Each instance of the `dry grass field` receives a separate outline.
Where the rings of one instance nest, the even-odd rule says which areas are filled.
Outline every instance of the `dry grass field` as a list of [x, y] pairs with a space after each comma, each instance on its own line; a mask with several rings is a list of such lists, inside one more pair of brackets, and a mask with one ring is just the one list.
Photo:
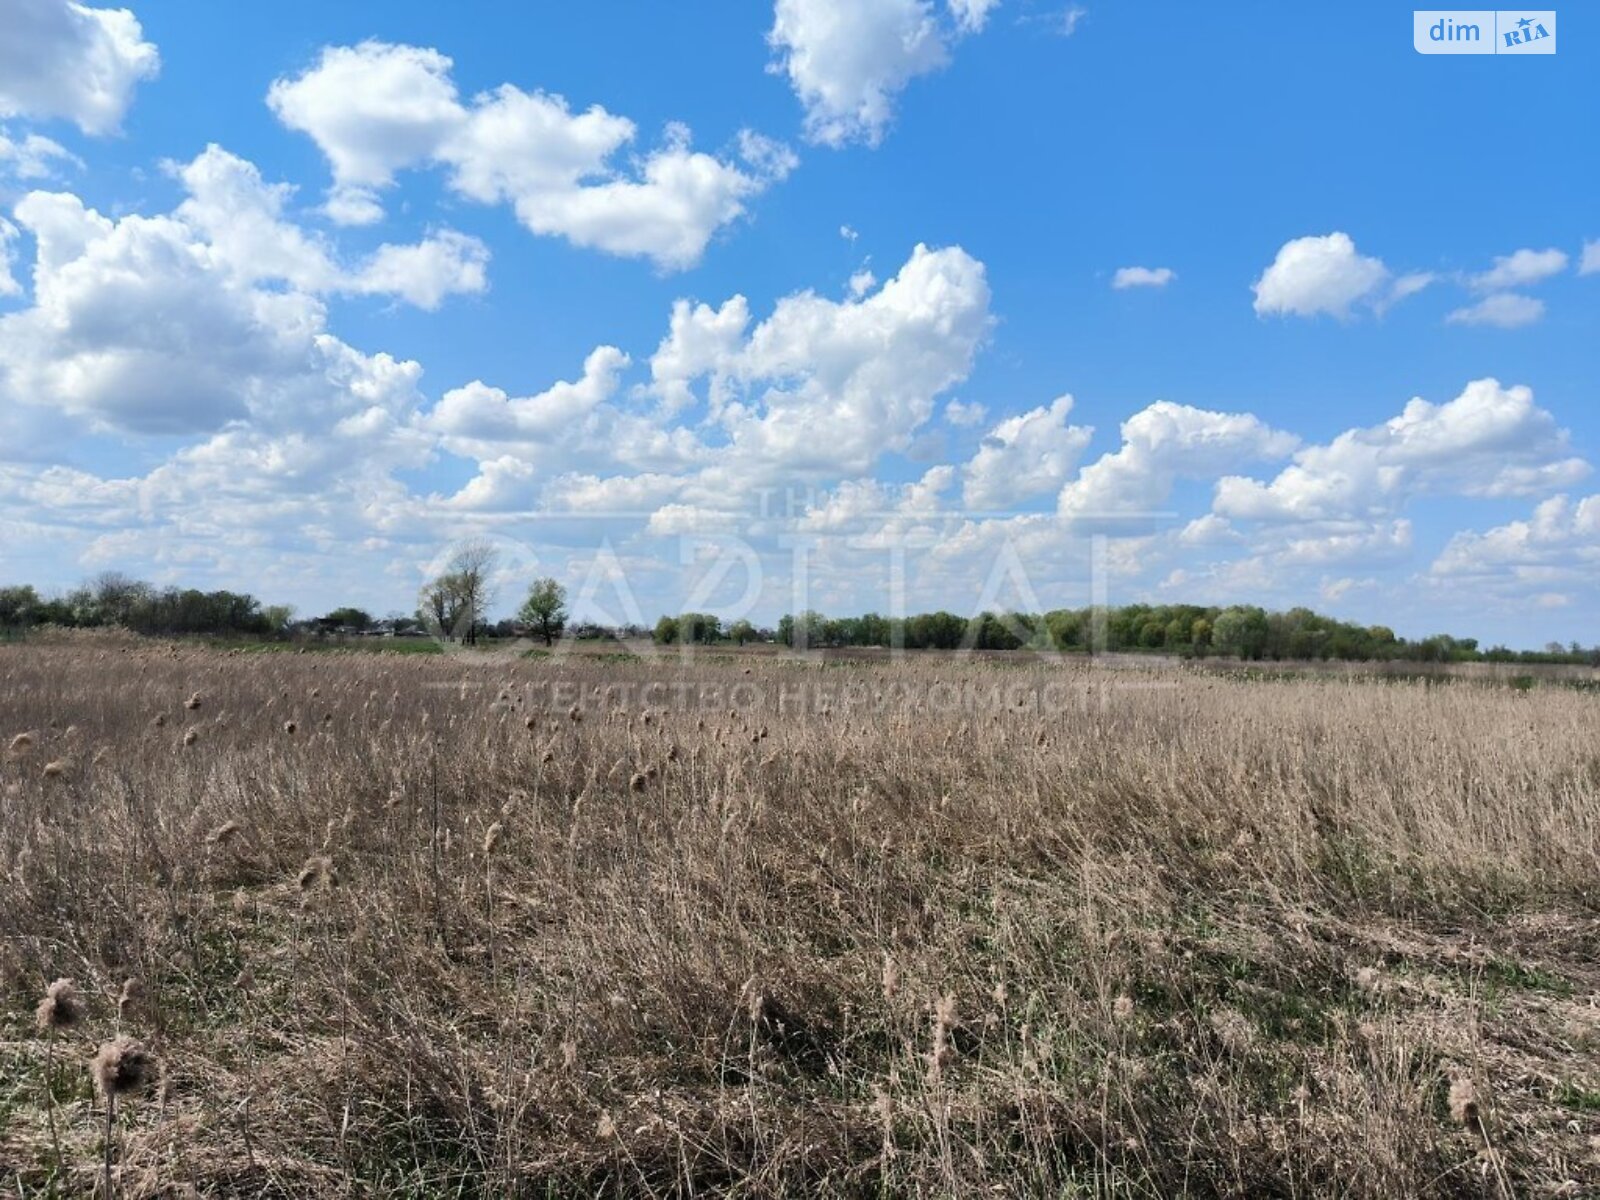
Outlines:
[[[1600, 695], [1564, 686], [1272, 679], [942, 658], [815, 665], [775, 656], [482, 662], [443, 656], [243, 654], [113, 641], [0, 647], [0, 1188], [12, 1197], [90, 1194], [111, 1149], [118, 1196], [1580, 1196], [1600, 1193]], [[89, 1059], [118, 1033], [138, 1039], [151, 1059], [151, 1079], [124, 1078], [110, 1134]], [[75, 1024], [41, 1030], [35, 1008], [57, 978], [74, 979], [84, 1010]]]

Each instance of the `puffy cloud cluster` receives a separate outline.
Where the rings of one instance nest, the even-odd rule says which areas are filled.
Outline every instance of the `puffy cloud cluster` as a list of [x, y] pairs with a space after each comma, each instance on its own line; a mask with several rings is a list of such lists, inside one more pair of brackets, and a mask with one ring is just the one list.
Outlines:
[[1432, 565], [1432, 573], [1439, 577], [1493, 578], [1509, 572], [1537, 583], [1567, 582], [1600, 574], [1600, 495], [1592, 495], [1574, 503], [1564, 494], [1550, 497], [1536, 506], [1530, 519], [1514, 521], [1482, 532], [1465, 531], [1457, 533]]
[[[0, 318], [0, 397], [17, 406], [47, 406], [93, 427], [134, 432], [202, 433], [245, 421], [267, 428], [293, 423], [304, 409], [338, 417], [387, 403], [385, 393], [414, 383], [414, 365], [393, 378], [393, 359], [361, 356], [327, 332], [322, 293], [390, 294], [430, 308], [451, 292], [482, 290], [487, 251], [479, 242], [445, 230], [413, 246], [385, 246], [361, 264], [341, 265], [332, 249], [282, 216], [288, 189], [264, 183], [254, 166], [213, 146], [187, 165], [172, 168], [189, 195], [170, 215], [106, 218], [69, 193], [32, 192], [16, 205], [15, 222], [35, 240], [31, 305]], [[15, 241], [16, 228], [5, 222], [0, 245]]]
[[1179, 478], [1205, 480], [1249, 462], [1288, 455], [1299, 442], [1292, 434], [1273, 429], [1252, 414], [1214, 412], [1161, 400], [1129, 418], [1121, 427], [1122, 446], [1087, 466], [1059, 493], [1059, 513], [1085, 525], [1108, 521], [1126, 527], [1125, 518], [1146, 518], [1166, 503]]
[[963, 500], [968, 509], [1002, 509], [1038, 495], [1058, 491], [1074, 468], [1092, 436], [1091, 428], [1071, 425], [1066, 421], [1075, 403], [1072, 395], [1061, 396], [1048, 407], [1039, 407], [1001, 422], [984, 437], [974, 458], [964, 467]]
[[944, 68], [956, 38], [981, 30], [999, 0], [950, 0], [942, 16], [929, 0], [777, 0], [769, 42], [778, 56], [773, 68], [785, 74], [805, 109], [805, 132], [810, 141], [836, 147], [855, 142], [877, 146], [893, 119], [895, 98], [915, 78]]
[[266, 185], [254, 165], [213, 145], [188, 164], [171, 168], [190, 194], [174, 214], [206, 239], [213, 262], [245, 282], [280, 279], [306, 292], [396, 296], [424, 309], [435, 309], [450, 294], [484, 291], [489, 251], [480, 240], [449, 230], [432, 233], [421, 242], [407, 245], [383, 244], [361, 264], [342, 266], [325, 240], [284, 219], [284, 208], [293, 191], [287, 184]]
[[[1333, 316], [1343, 321], [1363, 306], [1379, 317], [1396, 304], [1439, 281], [1434, 272], [1417, 271], [1395, 276], [1380, 259], [1360, 254], [1349, 234], [1337, 233], [1293, 239], [1280, 248], [1274, 260], [1253, 285], [1257, 315]], [[1572, 259], [1556, 247], [1538, 251], [1526, 248], [1495, 258], [1489, 270], [1454, 277], [1458, 285], [1479, 297], [1448, 312], [1446, 323], [1516, 329], [1539, 321], [1545, 313], [1544, 301], [1514, 289], [1531, 287], [1566, 271]], [[1587, 244], [1578, 267], [1580, 275], [1600, 268], [1600, 244]], [[1120, 271], [1112, 286], [1127, 286]]]
[[0, 117], [60, 118], [73, 122], [87, 135], [116, 133], [139, 82], [154, 77], [160, 67], [157, 47], [143, 40], [142, 28], [133, 13], [125, 9], [100, 8], [59, 0], [7, 0], [4, 13], [4, 36], [0, 38]]
[[939, 395], [966, 377], [991, 325], [985, 267], [958, 247], [931, 249], [920, 244], [895, 276], [871, 293], [839, 302], [808, 291], [782, 298], [770, 316], [751, 329], [746, 299], [736, 296], [717, 309], [682, 304], [673, 313], [672, 329], [651, 360], [653, 389], [675, 408], [692, 401], [694, 383], [706, 381], [706, 416], [725, 432], [732, 457], [742, 469], [847, 474], [865, 471], [885, 450], [905, 450], [914, 432], [931, 418]]
[[797, 160], [786, 147], [746, 130], [737, 141], [743, 165], [691, 149], [688, 129], [675, 125], [633, 173], [616, 168], [613, 161], [638, 136], [634, 123], [597, 105], [575, 113], [562, 97], [505, 84], [463, 103], [451, 78], [452, 60], [433, 49], [371, 41], [324, 49], [317, 63], [299, 76], [276, 80], [267, 101], [282, 122], [311, 136], [327, 156], [335, 178], [326, 212], [337, 221], [359, 225], [382, 218], [380, 195], [402, 170], [431, 166], [446, 168], [452, 191], [483, 204], [509, 203], [528, 230], [617, 255], [648, 258], [663, 268], [682, 269], [699, 261], [714, 233], [743, 215], [750, 200], [792, 170]]
[[1507, 388], [1492, 378], [1470, 382], [1458, 397], [1440, 406], [1414, 397], [1398, 416], [1378, 426], [1346, 431], [1327, 444], [1307, 447], [1270, 483], [1231, 475], [1218, 481], [1215, 510], [1226, 517], [1271, 521], [1313, 521], [1369, 518], [1389, 514], [1414, 495], [1448, 493], [1484, 496], [1528, 495], [1569, 484], [1589, 473], [1588, 464], [1571, 454], [1568, 434], [1558, 428], [1552, 414], [1536, 405], [1530, 388], [1518, 386]]

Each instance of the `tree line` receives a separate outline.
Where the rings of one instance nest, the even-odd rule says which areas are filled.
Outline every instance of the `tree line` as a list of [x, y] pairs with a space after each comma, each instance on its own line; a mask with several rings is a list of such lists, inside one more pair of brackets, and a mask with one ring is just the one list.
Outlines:
[[[726, 624], [716, 614], [692, 612], [662, 616], [648, 635], [661, 645], [775, 642], [791, 647], [892, 647], [940, 649], [1157, 652], [1187, 656], [1224, 656], [1250, 660], [1402, 660], [1424, 662], [1487, 661], [1600, 665], [1600, 646], [1549, 643], [1541, 650], [1517, 650], [1444, 634], [1406, 640], [1386, 626], [1343, 622], [1300, 606], [1278, 613], [1257, 606], [1134, 605], [1060, 609], [1039, 614], [987, 612], [967, 618], [944, 610], [896, 618], [873, 613], [835, 618], [813, 610], [785, 615], [773, 630], [739, 619]], [[57, 597], [44, 597], [30, 585], [0, 586], [0, 631], [43, 625], [70, 627], [121, 627], [141, 634], [282, 637], [299, 635], [383, 633], [425, 635], [472, 644], [484, 638], [537, 637], [549, 645], [562, 636], [618, 638], [646, 636], [644, 628], [570, 624], [565, 587], [551, 576], [531, 580], [512, 618], [490, 623], [487, 615], [496, 598], [499, 558], [490, 543], [468, 542], [456, 547], [439, 574], [422, 587], [414, 615], [376, 620], [362, 609], [344, 606], [321, 617], [296, 622], [289, 606], [266, 606], [250, 594], [153, 585], [108, 571]]]
[[1399, 660], [1425, 662], [1495, 661], [1600, 664], [1600, 646], [1586, 648], [1578, 643], [1548, 643], [1543, 650], [1513, 650], [1504, 646], [1481, 647], [1477, 639], [1440, 634], [1418, 639], [1401, 638], [1386, 626], [1344, 622], [1303, 607], [1273, 612], [1257, 606], [1133, 605], [1060, 609], [1041, 614], [985, 612], [969, 618], [941, 610], [900, 618], [871, 613], [853, 617], [831, 617], [813, 610], [783, 616], [778, 625], [775, 640], [790, 647], [903, 647], [909, 649], [949, 649], [1133, 652], [1161, 652], [1189, 657], [1215, 655], [1251, 660]]
[[58, 597], [45, 598], [31, 585], [0, 586], [0, 629], [20, 629], [44, 624], [73, 628], [118, 627], [147, 635], [234, 635], [273, 636], [287, 630], [294, 612], [286, 606], [265, 606], [251, 595], [222, 590], [206, 592], [190, 588], [156, 586], [108, 571]]

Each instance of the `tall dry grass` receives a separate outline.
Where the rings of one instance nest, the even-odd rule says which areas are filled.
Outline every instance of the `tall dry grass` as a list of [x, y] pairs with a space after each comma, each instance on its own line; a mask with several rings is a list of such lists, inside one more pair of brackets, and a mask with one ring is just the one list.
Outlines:
[[[373, 655], [257, 655], [100, 643], [0, 648], [0, 1038], [0, 1169], [25, 1191], [89, 1192], [114, 1139], [117, 1194], [353, 1195], [1580, 1195], [1600, 1192], [1600, 920], [1600, 697], [1568, 689], [1329, 680], [1266, 681], [937, 658], [820, 667], [774, 658], [496, 664]], [[137, 1039], [160, 1075], [151, 1093], [97, 1108], [87, 1060], [113, 1033]], [[88, 1013], [70, 1028], [35, 1029], [37, 999], [56, 977], [75, 978]], [[136, 1002], [118, 1003], [123, 979], [143, 980]]]

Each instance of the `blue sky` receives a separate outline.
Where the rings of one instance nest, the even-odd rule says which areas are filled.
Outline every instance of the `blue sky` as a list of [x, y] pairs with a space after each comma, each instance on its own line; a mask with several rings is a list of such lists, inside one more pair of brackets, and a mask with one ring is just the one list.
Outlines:
[[1418, 56], [1408, 8], [1101, 3], [1007, 0], [792, 0], [665, 5], [137, 4], [132, 11], [1, 0], [0, 168], [0, 577], [63, 588], [100, 569], [246, 590], [314, 612], [344, 602], [401, 610], [454, 539], [481, 534], [503, 547], [507, 604], [531, 572], [558, 574], [594, 617], [645, 617], [689, 603], [769, 620], [792, 605], [799, 572], [808, 602], [833, 610], [1087, 604], [1098, 578], [1108, 599], [1301, 604], [1417, 634], [1443, 629], [1519, 645], [1597, 637], [1600, 251], [1593, 132], [1596, 24], [1584, 9], [1563, 10], [1555, 56]]

